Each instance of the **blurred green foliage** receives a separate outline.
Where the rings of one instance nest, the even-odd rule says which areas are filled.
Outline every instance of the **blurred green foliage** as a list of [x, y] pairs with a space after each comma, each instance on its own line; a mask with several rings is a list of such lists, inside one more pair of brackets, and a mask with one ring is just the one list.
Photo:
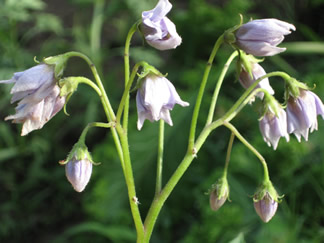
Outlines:
[[[19, 137], [20, 126], [0, 121], [0, 242], [75, 242], [79, 243], [98, 242], [135, 242], [135, 233], [128, 203], [123, 175], [110, 133], [95, 129], [91, 130], [87, 138], [87, 143], [95, 161], [102, 162], [99, 167], [95, 167], [89, 184], [83, 193], [77, 194], [66, 180], [64, 169], [57, 162], [65, 157], [88, 122], [105, 120], [99, 101], [93, 92], [81, 86], [69, 102], [67, 109], [71, 116], [67, 117], [61, 112], [40, 131], [36, 131], [25, 137]], [[210, 211], [208, 197], [205, 193], [220, 175], [225, 159], [226, 147], [230, 133], [225, 128], [219, 128], [212, 134], [191, 166], [165, 204], [153, 233], [152, 242], [208, 242], [324, 242], [324, 145], [323, 141], [324, 123], [319, 117], [319, 130], [310, 135], [309, 141], [300, 143], [292, 136], [288, 144], [282, 139], [276, 152], [265, 144], [258, 129], [258, 105], [245, 107], [234, 121], [237, 128], [267, 159], [272, 180], [279, 193], [286, 194], [276, 215], [268, 224], [263, 224], [254, 211], [251, 196], [262, 179], [262, 169], [257, 159], [238, 140], [234, 144], [229, 171], [230, 199], [217, 213]], [[0, 0], [0, 79], [9, 79], [13, 73], [34, 66], [33, 57], [40, 58], [72, 50], [81, 51], [93, 59], [101, 73], [113, 106], [117, 107], [123, 85], [123, 66], [122, 55], [125, 38], [129, 28], [140, 16], [141, 12], [152, 8], [157, 1], [141, 0], [45, 0]], [[309, 41], [323, 41], [324, 0], [253, 1], [249, 0], [173, 0], [173, 8], [170, 15], [183, 39], [183, 44], [174, 51], [159, 52], [144, 44], [139, 34], [133, 39], [131, 53], [132, 63], [143, 59], [154, 65], [172, 80], [183, 99], [190, 102], [190, 108], [175, 108], [172, 112], [174, 127], [166, 127], [164, 182], [169, 178], [185, 153], [191, 113], [205, 64], [215, 40], [226, 29], [236, 24], [239, 20], [238, 13], [244, 14], [245, 18], [278, 18], [295, 24], [298, 30], [287, 38], [287, 46], [294, 41], [306, 41], [305, 48], [313, 44]], [[154, 195], [155, 167], [157, 140], [157, 124], [146, 123], [141, 133], [136, 130], [136, 114], [134, 93], [131, 97], [130, 136], [130, 146], [140, 208], [144, 216]], [[311, 85], [316, 84], [315, 92], [324, 100], [324, 62], [323, 53], [314, 48], [305, 54], [296, 49], [268, 59], [262, 64], [267, 71], [283, 70]], [[236, 81], [234, 64], [224, 83], [216, 114], [223, 114], [244, 91]], [[231, 50], [228, 46], [218, 54], [211, 73], [203, 106], [198, 130], [203, 127], [211, 94], [220, 70]], [[14, 106], [10, 104], [10, 87], [2, 85], [0, 91], [0, 119], [14, 112]], [[65, 74], [91, 76], [85, 63], [77, 59], [71, 59]], [[273, 84], [277, 90], [276, 97], [282, 99], [282, 82], [274, 80]]]

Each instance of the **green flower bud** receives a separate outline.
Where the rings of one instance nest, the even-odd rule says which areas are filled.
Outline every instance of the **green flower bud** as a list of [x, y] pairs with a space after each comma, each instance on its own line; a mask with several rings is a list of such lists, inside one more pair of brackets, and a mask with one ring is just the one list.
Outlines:
[[216, 184], [212, 185], [212, 189], [210, 193], [210, 206], [213, 211], [217, 211], [225, 202], [229, 195], [229, 188], [228, 183], [226, 178], [221, 178]]

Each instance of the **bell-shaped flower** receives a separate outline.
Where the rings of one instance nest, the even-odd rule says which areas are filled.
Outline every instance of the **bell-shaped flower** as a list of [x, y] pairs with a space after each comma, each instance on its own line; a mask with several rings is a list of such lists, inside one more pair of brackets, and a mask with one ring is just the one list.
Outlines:
[[162, 119], [171, 126], [173, 125], [170, 114], [170, 109], [171, 111], [176, 103], [184, 107], [189, 106], [189, 103], [182, 101], [175, 88], [171, 82], [165, 77], [150, 73], [144, 77], [139, 88], [137, 92], [136, 99], [138, 118], [137, 127], [140, 131], [146, 118], [152, 122]]
[[89, 181], [92, 173], [92, 164], [86, 156], [82, 160], [78, 160], [75, 155], [65, 166], [66, 176], [68, 180], [71, 184], [73, 186], [74, 190], [78, 192], [82, 192], [85, 188]]
[[61, 110], [65, 103], [65, 97], [60, 97], [60, 89], [55, 78], [54, 71], [55, 65], [40, 64], [22, 72], [15, 73], [13, 77], [9, 80], [0, 81], [0, 83], [15, 83], [11, 91], [12, 96], [11, 103], [19, 101], [16, 110], [16, 114], [4, 118], [7, 120], [13, 120], [14, 123], [23, 123], [21, 135], [23, 136], [34, 130], [42, 128], [57, 112]]
[[272, 56], [282, 52], [286, 50], [286, 48], [280, 48], [276, 46], [284, 40], [284, 36], [290, 34], [291, 30], [295, 30], [295, 26], [286, 22], [275, 19], [260, 19], [258, 20], [253, 20], [243, 25], [238, 28], [235, 34], [236, 40], [235, 45], [249, 54], [257, 56]]
[[144, 11], [142, 14], [142, 22], [140, 27], [146, 41], [150, 45], [155, 48], [160, 50], [164, 50], [173, 49], [180, 45], [182, 40], [178, 34], [176, 30], [176, 26], [166, 17], [167, 13], [171, 10], [172, 6], [168, 0], [159, 0], [159, 1], [155, 8], [149, 11]]
[[[246, 89], [247, 89], [258, 79], [266, 74], [265, 70], [262, 67], [262, 66], [257, 63], [251, 63], [251, 72], [246, 71], [244, 67], [242, 67], [239, 77], [239, 80], [242, 86]], [[273, 95], [274, 94], [274, 90], [272, 88], [269, 83], [269, 80], [270, 79], [266, 78], [261, 81], [260, 81], [256, 87], [257, 88], [261, 88], [267, 90], [269, 94]], [[256, 96], [263, 100], [264, 94], [263, 92], [259, 92]]]
[[257, 191], [254, 195], [253, 197], [254, 205], [255, 210], [261, 219], [266, 223], [270, 221], [271, 219], [275, 214], [278, 207], [278, 203], [281, 202], [281, 198], [284, 196], [279, 196], [272, 184], [269, 180], [262, 183], [264, 184], [260, 186]]
[[260, 121], [259, 125], [260, 129], [261, 132], [265, 142], [270, 146], [272, 145], [275, 151], [278, 145], [280, 137], [285, 137], [287, 142], [289, 141], [289, 135], [287, 131], [287, 117], [286, 113], [282, 107], [278, 104], [277, 110], [277, 114], [269, 107], [264, 115]]
[[324, 120], [324, 106], [322, 102], [318, 96], [312, 92], [308, 90], [300, 89], [300, 94], [296, 99], [292, 96], [288, 99], [287, 106], [287, 117], [288, 133], [294, 133], [299, 142], [301, 141], [301, 137], [302, 135], [307, 142], [309, 131], [312, 132], [318, 129], [317, 115], [321, 115]]
[[216, 183], [217, 184], [212, 185], [212, 189], [210, 192], [210, 206], [213, 211], [217, 211], [225, 202], [228, 198], [229, 194], [229, 188], [228, 183], [226, 178], [225, 177], [221, 179]]

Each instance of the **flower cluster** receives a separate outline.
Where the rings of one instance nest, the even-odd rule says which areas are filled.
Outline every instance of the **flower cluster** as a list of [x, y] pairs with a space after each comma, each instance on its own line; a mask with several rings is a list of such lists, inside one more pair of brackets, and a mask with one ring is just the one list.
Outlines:
[[[289, 84], [291, 90], [288, 90], [289, 97], [287, 100], [287, 111], [284, 110], [281, 105], [272, 99], [264, 99], [265, 105], [264, 113], [260, 121], [259, 126], [264, 139], [267, 144], [275, 149], [277, 148], [280, 137], [285, 137], [289, 142], [289, 134], [294, 133], [298, 140], [301, 141], [301, 135], [307, 142], [309, 133], [317, 129], [317, 115], [321, 115], [324, 120], [324, 105], [317, 95], [310, 91], [306, 86], [292, 80], [286, 80]], [[241, 49], [240, 56], [241, 69], [239, 77], [240, 82], [244, 88], [248, 88], [260, 78], [267, 74], [260, 64], [258, 64], [259, 60], [255, 59], [252, 55], [259, 56], [271, 56], [279, 53], [285, 51], [285, 48], [280, 48], [276, 46], [283, 41], [285, 35], [290, 34], [291, 30], [295, 30], [294, 26], [288, 23], [275, 19], [263, 19], [259, 20], [254, 20], [242, 25], [235, 32], [235, 45]], [[264, 91], [256, 93], [260, 100], [264, 98], [264, 92], [267, 92], [267, 96], [275, 94], [269, 83], [269, 79], [266, 77], [259, 82], [255, 88], [259, 88]], [[252, 54], [247, 56], [245, 53]], [[295, 91], [297, 88], [298, 92]]]

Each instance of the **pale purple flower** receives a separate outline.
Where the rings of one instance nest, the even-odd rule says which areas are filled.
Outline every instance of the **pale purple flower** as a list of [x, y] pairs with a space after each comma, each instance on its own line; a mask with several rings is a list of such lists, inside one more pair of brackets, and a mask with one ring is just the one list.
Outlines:
[[278, 116], [269, 108], [265, 115], [264, 115], [260, 121], [259, 126], [263, 137], [265, 142], [270, 146], [272, 145], [274, 150], [276, 150], [280, 137], [285, 137], [287, 142], [289, 142], [289, 135], [287, 132], [287, 117], [286, 113], [282, 108], [278, 108]]
[[77, 160], [75, 156], [68, 162], [67, 162], [65, 166], [66, 176], [68, 180], [72, 185], [76, 192], [82, 192], [85, 188], [89, 181], [92, 173], [92, 164], [86, 157], [81, 160]]
[[263, 198], [254, 202], [254, 207], [257, 213], [260, 217], [265, 223], [269, 222], [271, 219], [275, 214], [278, 206], [278, 202], [272, 198], [268, 192], [266, 192]]
[[302, 135], [307, 142], [309, 131], [312, 132], [318, 129], [317, 115], [321, 115], [324, 120], [324, 106], [322, 102], [318, 96], [312, 92], [308, 90], [300, 89], [300, 95], [296, 98], [290, 97], [287, 104], [287, 117], [288, 133], [294, 133], [299, 142], [301, 141], [301, 137]]
[[276, 46], [284, 40], [284, 36], [290, 34], [291, 30], [295, 30], [295, 26], [286, 22], [275, 19], [260, 19], [258, 20], [253, 20], [247, 23], [242, 25], [235, 33], [236, 39], [235, 43], [239, 48], [243, 50], [247, 53], [257, 56], [272, 56], [277, 54], [286, 50], [286, 48], [280, 48]]
[[15, 83], [11, 91], [12, 96], [11, 103], [19, 101], [16, 110], [16, 114], [6, 117], [5, 120], [13, 120], [14, 123], [23, 123], [21, 135], [23, 136], [34, 130], [42, 128], [57, 112], [61, 110], [65, 103], [65, 97], [60, 97], [60, 89], [56, 82], [54, 75], [54, 66], [45, 64], [40, 64], [22, 72], [15, 73], [13, 77], [9, 80], [0, 81], [0, 83]]
[[178, 34], [176, 30], [176, 26], [166, 17], [167, 13], [171, 10], [172, 6], [168, 0], [159, 0], [159, 1], [155, 8], [149, 11], [144, 11], [142, 14], [142, 20], [141, 29], [148, 44], [155, 48], [160, 50], [164, 50], [173, 49], [180, 45], [182, 40]]
[[[262, 67], [262, 66], [257, 63], [251, 63], [251, 67], [252, 77], [243, 67], [240, 73], [239, 80], [242, 86], [246, 89], [247, 89], [258, 79], [266, 74], [265, 70]], [[258, 88], [262, 88], [268, 91], [268, 93], [272, 95], [274, 94], [274, 90], [272, 88], [269, 83], [269, 80], [270, 79], [266, 78], [259, 82], [259, 84], [255, 87]], [[258, 92], [256, 96], [263, 100], [264, 94], [263, 92]]]
[[140, 131], [146, 118], [152, 122], [162, 119], [171, 126], [173, 125], [169, 111], [172, 110], [175, 104], [178, 104], [184, 107], [189, 106], [189, 103], [182, 101], [171, 82], [166, 78], [162, 76], [158, 76], [154, 74], [149, 74], [144, 78], [143, 82], [137, 92], [136, 100], [138, 116], [137, 127]]

